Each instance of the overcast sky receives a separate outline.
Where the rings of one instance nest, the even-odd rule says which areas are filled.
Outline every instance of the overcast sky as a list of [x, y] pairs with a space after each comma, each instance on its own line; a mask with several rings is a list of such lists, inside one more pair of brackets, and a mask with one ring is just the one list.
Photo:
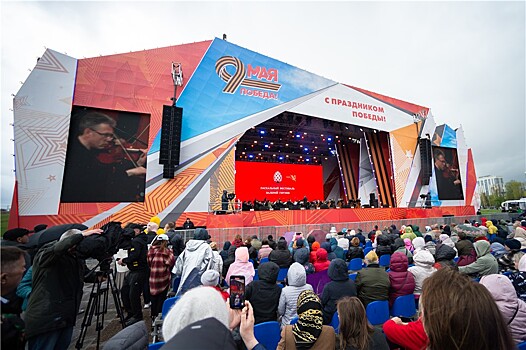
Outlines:
[[227, 34], [228, 41], [331, 79], [429, 107], [438, 124], [446, 123], [454, 128], [463, 125], [468, 145], [473, 151], [477, 175], [500, 175], [507, 181], [513, 179], [525, 182], [526, 159], [525, 100], [525, 2], [209, 2], [2, 2], [0, 6], [1, 22], [1, 208], [10, 205], [14, 183], [12, 129], [12, 97], [27, 77], [46, 47], [79, 58], [120, 53], [212, 39]]

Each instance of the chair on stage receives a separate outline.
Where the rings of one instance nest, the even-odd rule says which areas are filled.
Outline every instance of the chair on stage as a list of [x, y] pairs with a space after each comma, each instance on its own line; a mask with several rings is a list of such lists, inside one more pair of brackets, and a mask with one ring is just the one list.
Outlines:
[[281, 337], [280, 324], [276, 321], [268, 321], [270, 322], [265, 322], [258, 324], [254, 325], [254, 335], [258, 342], [262, 345], [268, 350], [274, 350], [276, 349]]
[[409, 318], [413, 319], [416, 313], [415, 299], [413, 294], [408, 294], [410, 295], [405, 295], [397, 297], [394, 302], [392, 306], [390, 311], [390, 315], [394, 317], [402, 317]]
[[368, 304], [366, 308], [366, 314], [369, 321], [373, 326], [377, 325], [381, 325], [386, 322], [389, 318], [389, 305], [387, 300], [383, 301], [375, 301]]
[[362, 266], [363, 262], [361, 258], [355, 258], [351, 260], [348, 265], [348, 270], [353, 271], [358, 271], [362, 269]]

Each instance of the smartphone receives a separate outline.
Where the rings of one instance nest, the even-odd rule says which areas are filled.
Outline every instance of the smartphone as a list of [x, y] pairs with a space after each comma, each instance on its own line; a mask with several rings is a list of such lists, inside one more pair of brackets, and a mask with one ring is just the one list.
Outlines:
[[231, 276], [229, 285], [230, 287], [230, 296], [229, 300], [230, 304], [230, 308], [235, 309], [243, 309], [245, 302], [245, 276]]

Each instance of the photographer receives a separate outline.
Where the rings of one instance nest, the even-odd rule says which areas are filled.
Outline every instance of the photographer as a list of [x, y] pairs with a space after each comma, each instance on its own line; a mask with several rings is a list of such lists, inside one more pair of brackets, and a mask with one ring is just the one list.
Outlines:
[[142, 307], [140, 297], [145, 283], [146, 283], [148, 276], [147, 254], [148, 250], [147, 245], [147, 236], [143, 231], [135, 230], [135, 236], [132, 241], [131, 246], [128, 251], [128, 257], [118, 260], [117, 263], [122, 266], [126, 265], [130, 271], [126, 277], [121, 292], [122, 300], [124, 307], [128, 314], [126, 318], [126, 327], [143, 319]]
[[26, 335], [30, 350], [51, 348], [62, 349], [67, 349], [71, 341], [72, 334], [83, 293], [83, 289], [85, 265], [84, 259], [77, 256], [76, 247], [85, 237], [95, 234], [100, 234], [103, 230], [97, 229], [82, 232], [76, 229], [70, 229], [61, 235], [58, 242], [51, 242], [43, 246], [35, 256], [33, 267], [33, 287], [31, 297], [29, 301], [25, 318], [26, 326]]

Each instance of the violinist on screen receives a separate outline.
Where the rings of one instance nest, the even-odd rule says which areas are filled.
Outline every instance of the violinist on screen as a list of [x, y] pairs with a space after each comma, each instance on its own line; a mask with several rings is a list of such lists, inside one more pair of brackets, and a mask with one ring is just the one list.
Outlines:
[[[61, 202], [130, 202], [143, 200], [145, 183], [146, 167], [146, 151], [126, 149], [119, 138], [114, 133], [116, 121], [105, 114], [97, 112], [90, 112], [81, 117], [75, 134], [74, 129], [70, 133], [61, 197]], [[131, 158], [131, 153], [140, 154], [137, 159]]]
[[438, 196], [440, 200], [459, 200], [463, 199], [462, 183], [461, 182], [459, 169], [455, 169], [454, 167], [447, 163], [444, 151], [436, 149], [434, 153], [434, 161], [435, 175], [437, 184]]

